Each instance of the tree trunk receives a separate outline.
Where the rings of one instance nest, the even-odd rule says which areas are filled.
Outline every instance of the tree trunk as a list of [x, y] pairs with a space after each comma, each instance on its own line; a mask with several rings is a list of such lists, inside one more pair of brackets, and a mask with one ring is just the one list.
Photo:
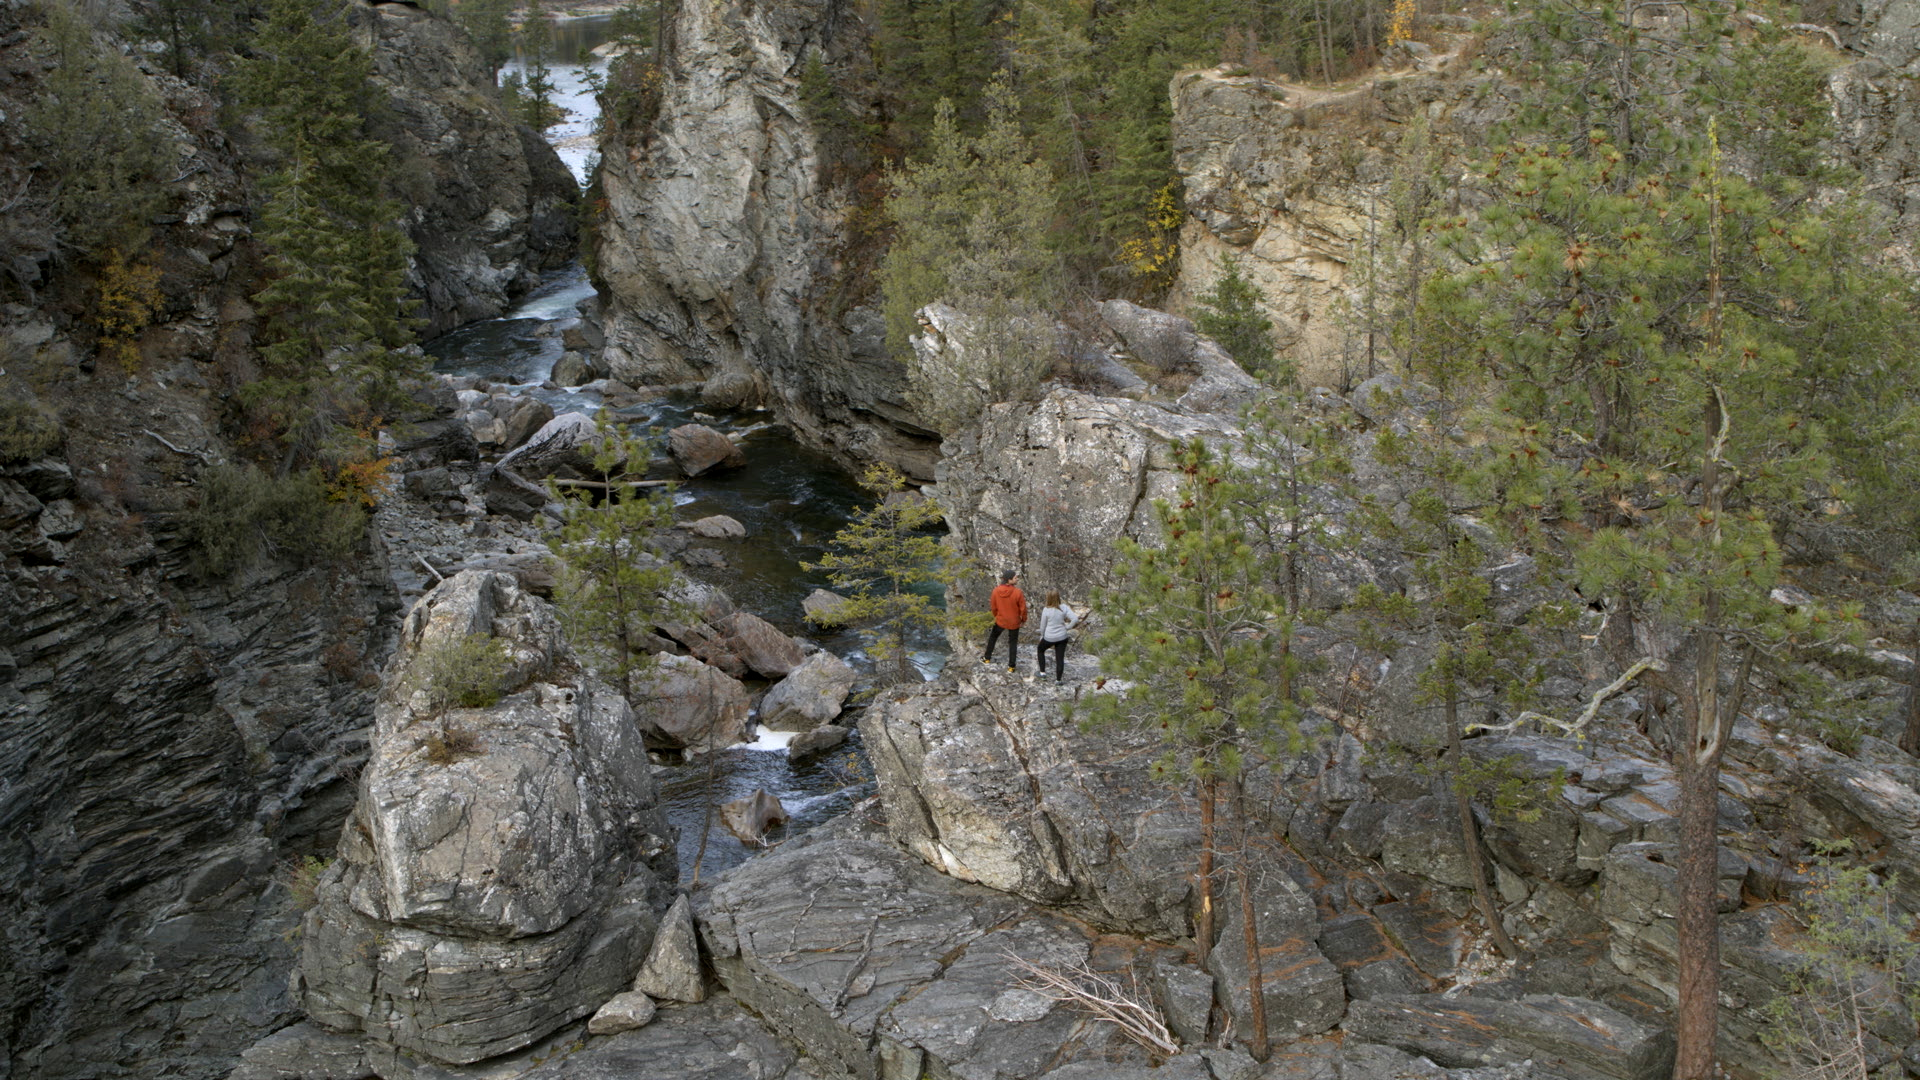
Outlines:
[[1246, 802], [1244, 782], [1237, 778], [1232, 784], [1231, 802], [1238, 822], [1236, 867], [1244, 943], [1247, 956], [1247, 972], [1250, 1018], [1252, 1026], [1249, 1050], [1255, 1061], [1266, 1061], [1270, 1055], [1269, 1036], [1264, 995], [1264, 976], [1257, 919], [1253, 897], [1251, 847], [1248, 840], [1250, 812]]
[[1444, 699], [1444, 709], [1447, 738], [1449, 784], [1456, 807], [1460, 840], [1467, 862], [1476, 904], [1495, 944], [1502, 956], [1512, 959], [1519, 956], [1518, 948], [1505, 930], [1492, 897], [1480, 848], [1477, 824], [1468, 794], [1453, 782], [1452, 775], [1459, 769], [1462, 752], [1458, 716], [1458, 692], [1449, 684]]
[[1916, 618], [1911, 653], [1913, 661], [1907, 698], [1905, 704], [1905, 726], [1899, 744], [1901, 748], [1911, 755], [1920, 756], [1920, 618]]
[[[1718, 917], [1715, 909], [1718, 873], [1717, 812], [1718, 755], [1707, 761], [1696, 760], [1689, 739], [1677, 761], [1680, 785], [1677, 935], [1678, 939], [1678, 992], [1674, 1080], [1710, 1080], [1714, 1074], [1718, 1000]], [[1692, 707], [1688, 726], [1713, 723]]]
[[1198, 860], [1196, 880], [1199, 896], [1199, 910], [1196, 921], [1196, 952], [1199, 965], [1204, 968], [1210, 955], [1214, 934], [1213, 885], [1215, 841], [1215, 812], [1218, 790], [1218, 779], [1210, 774], [1201, 783], [1201, 844]]

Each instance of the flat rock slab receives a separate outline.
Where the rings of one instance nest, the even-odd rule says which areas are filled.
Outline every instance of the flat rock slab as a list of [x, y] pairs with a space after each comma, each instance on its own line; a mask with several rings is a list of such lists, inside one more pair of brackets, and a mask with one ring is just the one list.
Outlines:
[[1459, 921], [1441, 909], [1418, 899], [1380, 904], [1371, 909], [1371, 913], [1395, 944], [1405, 951], [1414, 964], [1428, 975], [1438, 978], [1449, 978], [1464, 956], [1467, 942], [1465, 933]]
[[679, 1080], [820, 1080], [821, 1074], [758, 1023], [731, 999], [717, 998], [705, 1003], [662, 1008], [646, 1027], [602, 1039], [590, 1039], [582, 1050], [561, 1055], [523, 1075], [522, 1080], [628, 1080], [645, 1077]]
[[1350, 1039], [1386, 1044], [1450, 1067], [1504, 1065], [1533, 1060], [1537, 1075], [1572, 1080], [1663, 1080], [1670, 1073], [1674, 1042], [1670, 1030], [1645, 1024], [1598, 1002], [1556, 995], [1531, 995], [1512, 1001], [1464, 997], [1451, 999], [1423, 996], [1384, 996], [1352, 1003], [1345, 1026]]
[[732, 994], [815, 1060], [824, 1072], [870, 1080], [922, 1072], [968, 1080], [1029, 1080], [1084, 1055], [1144, 1062], [1105, 1027], [1020, 986], [1010, 953], [1038, 963], [1083, 963], [1089, 955], [1089, 936], [1079, 925], [1042, 911], [1014, 897], [943, 876], [902, 850], [851, 824], [817, 833], [731, 871], [703, 900], [699, 921], [716, 969]]

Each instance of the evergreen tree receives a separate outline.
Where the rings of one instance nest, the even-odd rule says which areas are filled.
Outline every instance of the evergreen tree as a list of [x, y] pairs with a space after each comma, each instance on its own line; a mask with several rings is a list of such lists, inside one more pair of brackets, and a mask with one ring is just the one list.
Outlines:
[[[889, 346], [908, 367], [909, 399], [921, 417], [939, 430], [951, 432], [973, 421], [987, 404], [1022, 398], [1037, 385], [1051, 359], [1055, 336], [1048, 312], [1057, 287], [1056, 263], [1041, 242], [1056, 207], [1046, 166], [1034, 160], [1004, 83], [991, 87], [988, 123], [978, 138], [962, 137], [950, 106], [938, 110], [929, 155], [897, 173], [885, 208], [896, 229], [894, 243], [881, 263], [880, 276]], [[966, 346], [947, 366], [931, 366], [915, 354], [909, 339], [917, 332], [916, 311], [935, 301], [946, 302], [973, 317]]]
[[497, 72], [513, 55], [513, 31], [509, 16], [512, 0], [463, 0], [456, 12], [457, 21], [468, 34], [491, 71]]
[[616, 430], [604, 411], [598, 415], [594, 465], [600, 487], [553, 489], [554, 496], [565, 508], [553, 550], [557, 570], [555, 600], [572, 644], [630, 698], [636, 693], [637, 679], [649, 669], [658, 640], [654, 627], [678, 617], [676, 607], [665, 595], [674, 583], [673, 566], [649, 550], [650, 542], [673, 525], [673, 504], [668, 490], [639, 486], [633, 473], [649, 459], [646, 445], [638, 439]]
[[[1427, 346], [1471, 351], [1505, 387], [1504, 409], [1539, 432], [1535, 450], [1554, 448], [1572, 468], [1571, 492], [1592, 531], [1574, 552], [1584, 596], [1607, 598], [1615, 645], [1633, 643], [1635, 626], [1649, 628], [1656, 648], [1630, 670], [1655, 672], [1656, 701], [1674, 700], [1678, 715], [1666, 741], [1680, 781], [1679, 1080], [1702, 1080], [1713, 1073], [1718, 961], [1714, 902], [1716, 790], [1720, 756], [1753, 665], [1794, 639], [1818, 634], [1817, 613], [1787, 611], [1768, 597], [1781, 571], [1781, 536], [1809, 518], [1813, 501], [1841, 491], [1826, 435], [1858, 424], [1834, 412], [1833, 388], [1853, 380], [1863, 358], [1836, 353], [1807, 330], [1848, 304], [1887, 314], [1887, 296], [1910, 297], [1908, 289], [1848, 291], [1883, 278], [1854, 245], [1850, 260], [1834, 243], [1836, 225], [1859, 218], [1808, 203], [1794, 178], [1770, 172], [1759, 185], [1728, 174], [1715, 139], [1696, 136], [1659, 102], [1616, 84], [1603, 118], [1609, 125], [1576, 145], [1524, 142], [1499, 152], [1479, 171], [1489, 203], [1475, 222], [1457, 218], [1439, 227], [1466, 270], [1429, 279], [1426, 290]], [[1740, 656], [1730, 697], [1720, 694], [1730, 649]], [[1883, 422], [1906, 419], [1901, 408], [1862, 417]], [[1609, 133], [1624, 131], [1638, 140], [1630, 147], [1616, 146]], [[1747, 150], [1767, 142], [1748, 130], [1739, 141]]]
[[369, 78], [372, 61], [353, 42], [340, 11], [316, 0], [272, 0], [253, 44], [253, 55], [240, 68], [238, 89], [242, 101], [256, 109], [258, 128], [280, 160], [262, 185], [268, 196], [257, 237], [267, 249], [272, 278], [255, 296], [264, 317], [261, 377], [242, 389], [242, 397], [285, 443], [282, 471], [319, 452], [343, 428], [363, 428], [399, 400], [398, 383], [421, 366], [418, 359], [399, 350], [412, 339], [404, 288], [411, 243], [399, 226], [400, 206], [382, 191], [387, 147], [366, 135], [365, 120], [379, 105]]
[[[1272, 590], [1262, 557], [1237, 510], [1246, 500], [1244, 481], [1199, 441], [1178, 447], [1176, 457], [1183, 480], [1178, 502], [1155, 501], [1163, 546], [1151, 548], [1124, 538], [1119, 541], [1114, 588], [1102, 592], [1099, 603], [1107, 627], [1091, 644], [1105, 674], [1123, 682], [1117, 689], [1084, 697], [1078, 708], [1090, 724], [1122, 724], [1158, 733], [1166, 749], [1155, 772], [1170, 783], [1198, 785], [1202, 835], [1195, 876], [1200, 899], [1195, 939], [1204, 956], [1214, 935], [1213, 873], [1218, 844], [1217, 806], [1223, 793], [1243, 840], [1250, 811], [1245, 794], [1245, 776], [1260, 759], [1273, 757], [1296, 736], [1304, 698], [1299, 686], [1299, 660], [1291, 651], [1295, 618]], [[1248, 959], [1253, 1051], [1261, 1059], [1268, 1051], [1258, 920], [1252, 917], [1250, 854], [1243, 841], [1235, 861]]]
[[62, 247], [83, 257], [105, 258], [112, 249], [130, 255], [146, 245], [153, 216], [166, 204], [172, 164], [168, 144], [153, 137], [163, 113], [145, 78], [128, 59], [97, 44], [90, 23], [66, 0], [45, 4], [46, 27], [35, 35], [35, 44], [55, 61], [42, 93], [25, 111], [25, 127], [39, 151], [42, 166], [34, 175], [34, 188], [50, 204], [61, 227]]
[[519, 84], [520, 94], [521, 122], [542, 131], [565, 118], [565, 113], [554, 101], [556, 89], [547, 60], [553, 48], [553, 31], [551, 17], [546, 14], [541, 0], [526, 0], [519, 34], [518, 49], [523, 61], [523, 68]]
[[239, 32], [243, 13], [230, 0], [135, 0], [132, 6], [135, 16], [133, 32], [165, 44], [167, 64], [175, 77], [192, 79], [199, 64], [223, 53], [232, 46]]
[[875, 640], [872, 652], [882, 683], [917, 681], [907, 642], [913, 629], [944, 626], [950, 619], [923, 590], [935, 585], [952, 585], [956, 575], [940, 537], [931, 531], [942, 521], [938, 505], [930, 500], [899, 498], [907, 490], [905, 478], [893, 467], [882, 464], [869, 467], [860, 482], [879, 501], [854, 513], [852, 520], [835, 535], [828, 552], [818, 562], [803, 564], [809, 571], [825, 571], [835, 589], [843, 590], [847, 600], [833, 613], [837, 623], [868, 628]]
[[991, 34], [1001, 10], [1000, 0], [879, 0], [873, 49], [883, 89], [895, 106], [896, 141], [913, 148], [934, 134], [936, 109], [942, 100], [948, 102], [961, 123], [970, 126], [981, 117], [982, 94], [996, 71], [996, 51]]
[[1210, 289], [1195, 299], [1195, 322], [1201, 333], [1213, 339], [1245, 370], [1278, 383], [1290, 382], [1294, 376], [1290, 365], [1277, 364], [1271, 337], [1272, 323], [1262, 310], [1259, 290], [1242, 275], [1239, 259], [1230, 253], [1221, 257], [1219, 264], [1220, 275]]

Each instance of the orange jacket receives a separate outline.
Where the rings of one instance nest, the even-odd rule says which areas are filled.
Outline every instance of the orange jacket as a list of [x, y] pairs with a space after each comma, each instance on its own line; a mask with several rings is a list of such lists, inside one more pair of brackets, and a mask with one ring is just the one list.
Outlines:
[[993, 590], [991, 596], [991, 608], [996, 625], [1004, 629], [1016, 629], [1022, 626], [1028, 617], [1027, 601], [1021, 589], [1012, 584], [1002, 584]]

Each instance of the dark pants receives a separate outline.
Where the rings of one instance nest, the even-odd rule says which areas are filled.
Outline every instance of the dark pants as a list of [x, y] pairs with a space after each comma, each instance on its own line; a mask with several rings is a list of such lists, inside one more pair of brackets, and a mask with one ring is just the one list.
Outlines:
[[1046, 668], [1046, 654], [1049, 649], [1055, 650], [1055, 668], [1057, 681], [1064, 681], [1064, 658], [1068, 643], [1068, 640], [1052, 641], [1041, 640], [1038, 644], [1036, 652], [1036, 666], [1038, 673], [1044, 675]]
[[1006, 629], [996, 625], [990, 629], [983, 659], [990, 661], [996, 644], [1001, 634], [1005, 633], [1008, 637], [1008, 670], [1014, 670], [1016, 663], [1016, 656], [1019, 633], [1019, 628]]

